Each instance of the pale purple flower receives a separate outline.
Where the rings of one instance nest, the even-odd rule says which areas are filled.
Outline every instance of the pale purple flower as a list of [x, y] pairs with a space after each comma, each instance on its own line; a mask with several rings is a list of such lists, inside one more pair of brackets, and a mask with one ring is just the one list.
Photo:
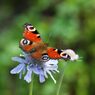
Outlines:
[[32, 81], [31, 78], [32, 80], [31, 76], [32, 78], [32, 73], [34, 73], [38, 75], [39, 77], [40, 84], [41, 83], [45, 82], [45, 78], [49, 78], [48, 77], [49, 74], [50, 76], [53, 80], [55, 84], [56, 82], [56, 81], [53, 76], [52, 73], [60, 72], [56, 69], [58, 69], [58, 65], [56, 64], [58, 64], [58, 60], [55, 60], [51, 59], [48, 61], [44, 62], [35, 60], [36, 59], [31, 58], [28, 54], [24, 53], [22, 54], [24, 54], [23, 57], [18, 56], [20, 57], [13, 57], [12, 60], [19, 62], [19, 66], [18, 64], [15, 68], [12, 69], [10, 73], [13, 74], [19, 74], [19, 75], [21, 79], [22, 74], [26, 75], [24, 76], [24, 80], [26, 80], [26, 82], [30, 83]]
[[26, 70], [26, 65], [29, 64], [30, 64], [31, 58], [27, 56], [25, 58], [20, 56], [21, 57], [13, 57], [12, 60], [15, 61], [19, 62], [19, 65], [18, 65], [13, 69], [9, 72], [12, 74], [19, 74], [19, 78], [21, 79], [23, 73], [24, 74]]

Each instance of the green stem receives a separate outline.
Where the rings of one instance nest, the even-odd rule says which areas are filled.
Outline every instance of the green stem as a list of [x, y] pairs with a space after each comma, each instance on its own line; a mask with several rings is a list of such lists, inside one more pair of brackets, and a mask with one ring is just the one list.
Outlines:
[[64, 74], [63, 73], [60, 79], [59, 86], [58, 85], [57, 95], [59, 95], [60, 90], [63, 79]]
[[34, 74], [32, 74], [32, 80], [30, 84], [29, 91], [29, 95], [33, 95], [33, 82]]
[[[61, 78], [60, 78], [58, 87], [57, 94], [55, 95], [59, 95], [59, 94], [61, 87], [64, 75], [62, 72]], [[64, 69], [66, 65], [66, 61], [63, 69], [64, 70]], [[64, 72], [64, 71], [63, 71], [63, 72]]]

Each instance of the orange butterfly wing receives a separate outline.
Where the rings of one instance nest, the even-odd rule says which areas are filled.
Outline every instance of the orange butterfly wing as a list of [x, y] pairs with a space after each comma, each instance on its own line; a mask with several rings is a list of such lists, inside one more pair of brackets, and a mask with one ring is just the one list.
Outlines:
[[36, 29], [37, 28], [35, 28], [30, 24], [25, 24], [25, 30], [23, 34], [23, 37], [33, 42], [41, 42], [42, 40], [40, 37], [40, 35]]
[[29, 31], [24, 31], [23, 36], [25, 38], [33, 42], [38, 42], [42, 41], [40, 37], [39, 39], [39, 36], [35, 35], [37, 34], [32, 33]]
[[60, 56], [61, 50], [59, 52], [59, 49], [55, 49], [51, 47], [52, 48], [48, 47], [50, 48], [47, 48], [47, 52], [49, 57], [52, 59], [60, 59], [62, 57]]

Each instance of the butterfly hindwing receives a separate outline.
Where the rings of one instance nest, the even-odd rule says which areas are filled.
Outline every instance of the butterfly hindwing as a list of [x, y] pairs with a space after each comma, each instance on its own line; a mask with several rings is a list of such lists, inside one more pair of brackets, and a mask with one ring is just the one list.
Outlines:
[[48, 56], [52, 59], [70, 59], [70, 57], [68, 53], [66, 52], [64, 51], [66, 50], [51, 48], [53, 47], [51, 47], [47, 48], [47, 50]]
[[61, 58], [60, 54], [58, 53], [58, 49], [55, 49], [51, 47], [48, 47], [47, 50], [48, 56], [53, 59], [56, 59]]

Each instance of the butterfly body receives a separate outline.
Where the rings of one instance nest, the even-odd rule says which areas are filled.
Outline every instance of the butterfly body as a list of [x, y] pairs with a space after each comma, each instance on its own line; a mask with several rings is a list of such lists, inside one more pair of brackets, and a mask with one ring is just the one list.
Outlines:
[[[37, 28], [35, 28], [30, 24], [25, 24], [25, 29], [23, 33], [23, 40], [22, 38], [19, 44], [19, 46], [22, 50], [28, 54], [30, 54], [32, 58], [36, 59], [37, 60], [43, 61], [47, 61], [51, 59], [63, 59], [61, 58], [65, 59], [69, 59], [72, 57], [70, 56], [71, 54], [69, 56], [69, 51], [66, 52], [66, 51], [60, 49], [56, 49], [52, 47], [48, 47], [48, 44], [44, 43], [41, 38], [40, 35], [36, 29]], [[74, 54], [73, 56], [75, 56]]]

